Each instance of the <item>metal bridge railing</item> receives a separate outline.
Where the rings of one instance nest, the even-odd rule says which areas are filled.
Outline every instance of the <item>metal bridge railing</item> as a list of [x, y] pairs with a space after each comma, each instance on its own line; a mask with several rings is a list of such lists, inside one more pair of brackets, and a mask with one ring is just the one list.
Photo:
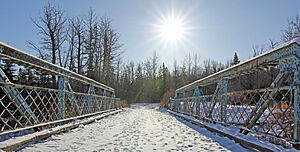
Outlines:
[[[23, 52], [0, 42], [0, 62], [13, 63], [16, 69], [29, 69], [35, 72], [41, 73], [40, 75], [35, 77], [42, 83], [29, 85], [28, 84], [12, 83], [9, 78], [5, 73], [1, 67], [0, 70], [0, 133], [4, 134], [8, 131], [58, 120], [62, 120], [73, 117], [105, 111], [112, 109], [116, 109], [120, 108], [120, 102], [118, 98], [115, 98], [114, 89], [71, 71], [67, 70]], [[43, 78], [48, 78], [49, 83], [44, 82]], [[28, 76], [23, 79], [28, 80]]]
[[[171, 110], [192, 115], [200, 119], [225, 125], [234, 125], [239, 128], [241, 133], [246, 134], [250, 132], [261, 137], [286, 140], [290, 141], [294, 143], [299, 143], [300, 139], [300, 39], [295, 39], [291, 41], [267, 52], [242, 63], [238, 64], [209, 76], [191, 83], [176, 90], [174, 99], [170, 99], [169, 106]], [[251, 78], [255, 77], [259, 77], [261, 81], [256, 82]], [[245, 84], [251, 84], [252, 89], [246, 89]]]
[[[7, 84], [1, 83], [0, 86], [1, 90], [8, 88], [14, 89], [16, 93], [14, 97], [1, 91], [0, 94], [0, 107], [1, 111], [0, 116], [0, 131], [11, 130], [41, 123], [63, 119], [73, 117], [105, 110], [118, 108], [119, 103], [119, 99], [115, 98], [95, 95], [65, 91], [63, 91], [56, 89], [51, 89], [12, 84]], [[13, 99], [17, 96], [24, 99], [26, 107], [22, 104], [17, 104]], [[64, 97], [60, 99], [59, 94], [64, 92]], [[60, 106], [59, 102], [63, 102]]]
[[[215, 122], [225, 123], [230, 125], [243, 126], [247, 120], [251, 117], [251, 114], [254, 114], [261, 105], [262, 104], [260, 100], [261, 97], [272, 92], [272, 89], [265, 88], [267, 89], [252, 90], [240, 91], [228, 93], [227, 94], [228, 99], [226, 105], [226, 114], [222, 122], [222, 104], [220, 98], [220, 96], [214, 97], [214, 95], [206, 95], [198, 97], [192, 97], [177, 99], [171, 99], [169, 105], [171, 110], [180, 112], [195, 116], [201, 119], [211, 120]], [[267, 108], [260, 117], [251, 130], [259, 133], [292, 140], [293, 129], [294, 125], [294, 121], [293, 115], [294, 111], [293, 106], [293, 101], [291, 97], [293, 97], [293, 87], [284, 87], [276, 89], [276, 95], [272, 97], [270, 102]]]

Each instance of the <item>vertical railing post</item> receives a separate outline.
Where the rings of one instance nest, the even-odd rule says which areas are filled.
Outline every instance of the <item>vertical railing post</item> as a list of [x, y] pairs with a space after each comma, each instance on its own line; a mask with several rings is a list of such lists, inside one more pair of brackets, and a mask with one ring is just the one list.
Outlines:
[[226, 123], [227, 119], [227, 100], [228, 102], [227, 97], [227, 80], [226, 78], [222, 78], [220, 81], [220, 85], [219, 83], [221, 90], [220, 89], [221, 101], [221, 121], [225, 123]]
[[295, 86], [294, 91], [294, 129], [293, 138], [295, 141], [299, 141], [300, 127], [300, 101], [299, 103], [300, 99], [300, 91], [299, 86]]
[[193, 96], [195, 97], [196, 107], [196, 115], [199, 116], [200, 114], [200, 102], [199, 98], [202, 94], [201, 87], [199, 86], [197, 86], [194, 90]]
[[184, 97], [182, 101], [183, 101], [183, 109], [181, 111], [185, 113], [187, 113], [187, 102], [190, 100], [186, 97], [188, 97], [188, 93], [186, 89], [184, 92]]
[[167, 106], [168, 109], [173, 110], [173, 102], [174, 102], [172, 98], [169, 98], [169, 102]]
[[175, 92], [175, 96], [173, 102], [174, 100], [174, 110], [177, 112], [179, 112], [179, 93], [177, 92]]
[[115, 107], [115, 100], [114, 93], [112, 93], [110, 99], [110, 103], [111, 101], [110, 105], [110, 109], [114, 109]]
[[62, 76], [59, 76], [58, 81], [58, 88], [60, 91], [58, 94], [58, 105], [57, 103], [58, 109], [58, 119], [64, 119], [64, 109], [65, 93], [66, 85], [67, 81], [68, 81], [66, 77]]
[[174, 98], [171, 99], [172, 103], [172, 110], [175, 111], [176, 111], [176, 107], [177, 109], [176, 104], [176, 99]]
[[193, 102], [193, 98], [191, 97], [190, 96], [187, 100], [186, 105], [186, 110], [189, 115], [193, 114], [192, 113], [191, 108], [192, 104], [191, 103]]
[[92, 95], [95, 94], [95, 89], [93, 85], [89, 84], [88, 87], [88, 98], [87, 98], [88, 100], [87, 104], [88, 102], [88, 113], [91, 113], [92, 111]]
[[300, 86], [299, 88], [300, 82], [300, 72], [297, 67], [295, 70], [294, 75], [294, 85], [293, 89], [294, 95], [294, 123], [293, 136], [293, 140], [298, 141], [299, 141], [300, 127]]
[[114, 104], [116, 104], [115, 100], [114, 93], [112, 93], [110, 98], [112, 103], [111, 102], [111, 106], [112, 104], [111, 109], [115, 109], [116, 105]]
[[177, 112], [181, 112], [182, 108], [181, 106], [183, 106], [181, 104], [182, 98], [178, 98], [177, 101]]
[[[108, 110], [107, 107], [107, 98], [104, 98], [103, 103], [104, 110]], [[106, 97], [106, 90], [103, 90], [102, 95], [102, 96]]]
[[102, 96], [106, 96], [106, 90], [104, 90]]

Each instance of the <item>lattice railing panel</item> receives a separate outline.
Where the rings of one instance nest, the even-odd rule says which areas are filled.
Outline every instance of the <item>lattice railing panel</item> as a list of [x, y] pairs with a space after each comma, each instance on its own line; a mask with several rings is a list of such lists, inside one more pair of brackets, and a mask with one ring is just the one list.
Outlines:
[[[210, 103], [210, 110], [212, 111], [211, 114], [212, 115], [208, 118], [210, 118], [215, 121], [221, 121], [221, 96], [217, 95], [214, 97], [212, 97], [212, 99]], [[214, 108], [211, 109], [211, 107], [212, 107]]]
[[203, 96], [195, 98], [198, 100], [199, 104], [199, 110], [197, 111], [198, 113], [197, 115], [203, 118], [207, 117], [208, 116], [208, 112], [209, 108], [211, 105], [211, 103], [213, 96]]
[[[11, 130], [28, 126], [33, 125], [40, 123], [53, 121], [62, 119], [59, 113], [59, 109], [63, 111], [63, 118], [68, 118], [110, 109], [117, 108], [118, 106], [116, 98], [100, 96], [96, 95], [81, 93], [76, 93], [72, 92], [53, 89], [20, 85], [11, 84], [7, 84], [1, 83], [0, 88], [0, 132]], [[9, 94], [5, 93], [4, 89], [5, 90], [10, 90], [15, 93], [13, 97]], [[64, 102], [63, 103], [62, 107], [58, 106], [60, 101]], [[63, 98], [59, 97], [60, 92], [64, 94]], [[19, 104], [16, 100], [21, 101]]]
[[11, 102], [7, 95], [4, 94], [2, 90], [1, 91], [1, 96], [0, 101], [1, 99], [0, 106], [1, 111], [0, 116], [0, 120], [1, 132], [5, 130], [11, 130], [15, 128], [20, 128], [25, 126], [30, 125], [29, 119], [23, 116], [23, 114], [17, 109], [19, 109], [17, 105], [14, 104], [16, 103]]
[[[254, 130], [258, 131], [259, 132], [270, 134], [279, 137], [292, 138], [293, 122], [293, 101], [291, 97], [293, 97], [292, 93], [293, 93], [291, 88], [289, 89], [276, 88], [274, 91], [276, 92], [274, 96], [270, 96], [268, 99], [270, 100], [268, 107], [258, 121], [257, 125], [254, 126]], [[269, 93], [273, 90], [267, 90], [267, 89], [264, 91]]]
[[[292, 87], [282, 87], [284, 88], [251, 90], [234, 92], [228, 93], [227, 104], [226, 108], [227, 110], [225, 123], [240, 126], [244, 125], [246, 121], [250, 117], [252, 113], [256, 113], [258, 109], [265, 100], [268, 99], [268, 106], [252, 129], [252, 130], [263, 134], [268, 135], [289, 139], [291, 139], [292, 134], [293, 130], [293, 96]], [[219, 122], [221, 121], [221, 95], [204, 95], [206, 96], [194, 97], [183, 98], [177, 99], [172, 99], [169, 104], [172, 110], [176, 110], [177, 106], [176, 102], [180, 102], [178, 110], [181, 112], [187, 113], [193, 115], [197, 115], [198, 117], [208, 119]], [[211, 116], [209, 115], [211, 112]]]
[[244, 124], [245, 121], [249, 118], [251, 113], [255, 108], [258, 101], [261, 96], [259, 92], [257, 90], [251, 91], [242, 91], [234, 93], [229, 94], [228, 96], [227, 115], [227, 121], [228, 123], [237, 124]]

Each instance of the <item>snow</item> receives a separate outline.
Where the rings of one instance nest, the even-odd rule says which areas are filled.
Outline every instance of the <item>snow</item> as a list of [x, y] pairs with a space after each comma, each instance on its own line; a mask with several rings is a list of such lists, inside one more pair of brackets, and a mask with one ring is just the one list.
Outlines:
[[300, 37], [298, 37], [293, 40], [298, 43], [299, 46], [300, 44]]
[[122, 109], [114, 111], [105, 113], [87, 118], [81, 120], [77, 120], [70, 123], [59, 126], [58, 126], [33, 133], [24, 135], [23, 136], [13, 137], [7, 140], [1, 141], [0, 144], [0, 149], [11, 147], [16, 147], [16, 145], [21, 145], [29, 143], [36, 141], [36, 139], [40, 139], [45, 137], [46, 136], [60, 132], [66, 130], [70, 130], [67, 128], [76, 128], [76, 126], [90, 122], [94, 121], [95, 120], [100, 119], [111, 114], [114, 114], [118, 112], [119, 112], [123, 111], [121, 110]]
[[194, 126], [186, 125], [172, 116], [168, 114], [165, 110], [159, 111], [157, 104], [137, 104], [127, 108], [124, 112], [99, 120], [94, 123], [77, 128], [65, 133], [52, 136], [46, 140], [41, 142], [29, 145], [21, 151], [94, 151], [92, 150], [101, 151], [240, 151], [249, 151], [231, 140], [214, 134], [202, 128], [195, 128]]
[[[210, 127], [210, 128], [214, 128], [221, 131], [236, 137], [242, 139], [246, 140], [261, 146], [272, 150], [273, 151], [297, 151], [297, 150], [293, 148], [285, 148], [281, 146], [272, 144], [272, 143], [265, 141], [260, 140], [256, 137], [250, 133], [251, 134], [246, 135], [239, 133], [240, 129], [234, 126], [225, 126], [227, 127], [217, 124], [215, 124], [206, 122], [202, 122], [191, 116], [186, 115], [171, 111], [170, 111], [171, 113], [178, 114], [185, 117], [189, 119], [200, 123]], [[178, 118], [176, 118], [180, 121], [200, 132], [202, 130], [206, 131], [206, 129], [199, 127], [188, 122], [182, 119]], [[210, 135], [205, 134], [208, 136]], [[218, 141], [217, 138], [216, 141]], [[209, 133], [211, 133], [210, 131]], [[289, 146], [291, 147], [291, 145]]]

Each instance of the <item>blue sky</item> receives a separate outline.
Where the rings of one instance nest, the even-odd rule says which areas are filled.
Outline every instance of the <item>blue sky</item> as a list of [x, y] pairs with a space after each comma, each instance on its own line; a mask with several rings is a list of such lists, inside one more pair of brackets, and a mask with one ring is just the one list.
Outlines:
[[[293, 17], [300, 12], [300, 1], [294, 0], [253, 0], [249, 1], [241, 0], [184, 0], [151, 0], [147, 1], [143, 0], [88, 0], [84, 1], [80, 0], [58, 0], [49, 2], [58, 5], [65, 10], [68, 16], [75, 16], [85, 14], [91, 6], [99, 16], [106, 15], [112, 19], [114, 28], [121, 34], [121, 43], [123, 43], [124, 56], [124, 60], [142, 61], [151, 56], [154, 50], [160, 57], [160, 61], [172, 66], [174, 58], [181, 62], [188, 53], [197, 53], [201, 60], [208, 59], [214, 59], [224, 62], [228, 59], [232, 58], [235, 50], [242, 61], [248, 58], [252, 55], [252, 47], [256, 44], [267, 44], [269, 39], [280, 40], [281, 31], [286, 26], [287, 20]], [[0, 7], [0, 41], [7, 43], [17, 48], [33, 54], [36, 54], [27, 45], [26, 41], [30, 40], [33, 41], [38, 41], [37, 30], [29, 18], [37, 18], [42, 8], [48, 1], [38, 0], [28, 0], [24, 1], [18, 0], [2, 0]], [[154, 26], [160, 23], [160, 16], [167, 16], [173, 9], [176, 16], [183, 16], [185, 26], [191, 28], [185, 36], [185, 40], [178, 42], [177, 47], [164, 44], [162, 39], [156, 37], [158, 34]]]

